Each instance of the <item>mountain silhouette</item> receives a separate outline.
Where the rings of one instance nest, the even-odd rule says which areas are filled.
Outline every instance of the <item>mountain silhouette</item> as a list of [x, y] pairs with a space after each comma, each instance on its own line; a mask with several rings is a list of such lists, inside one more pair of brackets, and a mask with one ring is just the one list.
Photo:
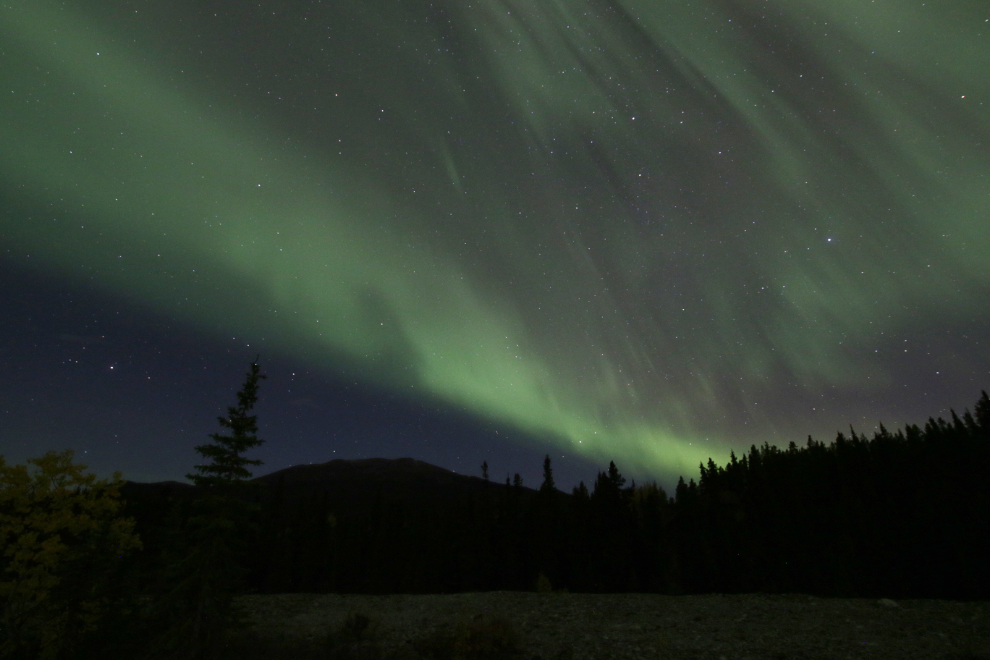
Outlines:
[[[261, 486], [252, 498], [268, 502], [278, 491], [287, 503], [318, 496], [326, 496], [330, 502], [362, 509], [378, 497], [391, 501], [401, 501], [408, 504], [425, 505], [441, 500], [449, 501], [471, 495], [479, 498], [494, 497], [506, 487], [504, 483], [490, 482], [479, 477], [459, 474], [438, 466], [408, 457], [395, 459], [378, 458], [358, 459], [337, 459], [321, 464], [296, 465], [248, 480]], [[204, 489], [188, 483], [169, 481], [147, 483], [126, 481], [121, 490], [122, 497], [129, 500], [144, 500], [162, 498], [195, 498], [205, 493]], [[536, 495], [536, 490], [522, 485], [516, 492], [524, 502]], [[561, 492], [557, 495], [566, 499], [572, 496]]]
[[[255, 533], [246, 525], [243, 530], [250, 549], [250, 586], [266, 593], [316, 592], [369, 593], [431, 593], [489, 589], [498, 583], [527, 589], [536, 576], [515, 560], [500, 560], [502, 545], [521, 543], [523, 513], [540, 495], [533, 488], [489, 482], [479, 477], [462, 475], [413, 458], [338, 459], [323, 464], [294, 466], [249, 480], [259, 487], [242, 489], [243, 497], [259, 504]], [[150, 483], [126, 482], [121, 488], [126, 514], [135, 518], [151, 564], [175, 538], [170, 526], [194, 513], [193, 500], [207, 493], [207, 488], [174, 481]], [[573, 497], [557, 492], [560, 500]]]

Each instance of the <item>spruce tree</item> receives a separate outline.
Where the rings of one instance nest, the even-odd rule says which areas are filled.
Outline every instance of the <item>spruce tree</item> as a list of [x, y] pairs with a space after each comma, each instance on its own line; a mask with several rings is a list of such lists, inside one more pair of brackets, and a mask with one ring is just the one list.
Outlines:
[[548, 454], [544, 458], [543, 470], [544, 478], [540, 488], [540, 492], [545, 493], [550, 493], [555, 490], [555, 486], [552, 474], [551, 464], [551, 460]]
[[163, 583], [165, 587], [155, 614], [160, 634], [151, 644], [150, 658], [188, 658], [192, 660], [213, 658], [224, 644], [230, 632], [245, 625], [244, 614], [233, 603], [233, 596], [243, 591], [243, 581], [247, 571], [244, 567], [243, 534], [253, 527], [252, 516], [260, 508], [246, 501], [244, 489], [251, 474], [244, 465], [260, 465], [263, 461], [246, 459], [242, 453], [263, 443], [256, 436], [257, 429], [256, 416], [249, 414], [257, 400], [258, 381], [267, 377], [260, 374], [256, 358], [237, 397], [239, 406], [228, 408], [228, 417], [218, 417], [221, 426], [231, 431], [230, 435], [215, 433], [210, 435], [214, 443], [195, 447], [196, 451], [212, 462], [194, 466], [200, 474], [186, 476], [205, 492], [195, 503], [195, 512], [176, 531], [177, 542], [168, 553]]
[[194, 449], [205, 458], [213, 460], [210, 464], [193, 466], [202, 474], [197, 475], [189, 474], [185, 475], [197, 486], [228, 488], [253, 476], [244, 465], [261, 465], [263, 461], [244, 458], [241, 454], [249, 449], [263, 444], [264, 440], [257, 438], [257, 416], [249, 414], [257, 400], [258, 381], [268, 377], [260, 373], [256, 357], [242, 389], [237, 395], [239, 404], [236, 408], [232, 406], [228, 407], [228, 417], [217, 417], [221, 426], [231, 430], [232, 435], [210, 434], [213, 444], [200, 445]]
[[976, 404], [975, 415], [977, 423], [985, 436], [990, 438], [990, 398], [986, 391], [981, 391], [981, 397]]

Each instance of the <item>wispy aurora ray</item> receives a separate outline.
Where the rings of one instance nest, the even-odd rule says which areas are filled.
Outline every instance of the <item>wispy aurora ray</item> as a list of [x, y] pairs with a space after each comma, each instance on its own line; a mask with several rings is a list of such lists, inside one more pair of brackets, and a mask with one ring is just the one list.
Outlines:
[[386, 387], [446, 402], [550, 439], [586, 456], [670, 477], [743, 443], [831, 432], [856, 417], [901, 414], [885, 391], [988, 360], [986, 342], [966, 357], [938, 352], [938, 329], [977, 327], [990, 287], [988, 89], [990, 17], [978, 2], [945, 8], [902, 2], [692, 2], [362, 3], [283, 14], [276, 6], [209, 15], [195, 4], [100, 3], [74, 12], [53, 2], [8, 2], [0, 14], [3, 51], [0, 158], [4, 196], [25, 212], [3, 219], [3, 241], [47, 270], [92, 279], [107, 290], [212, 333], [250, 337], [330, 370], [342, 366]]

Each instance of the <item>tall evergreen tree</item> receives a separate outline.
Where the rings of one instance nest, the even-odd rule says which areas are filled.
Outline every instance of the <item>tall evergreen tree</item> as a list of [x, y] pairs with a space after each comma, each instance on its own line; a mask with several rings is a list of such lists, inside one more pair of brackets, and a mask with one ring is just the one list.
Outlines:
[[227, 487], [251, 477], [252, 473], [245, 469], [245, 465], [261, 465], [263, 461], [244, 458], [241, 454], [249, 449], [263, 444], [264, 440], [257, 438], [257, 416], [249, 414], [257, 401], [258, 381], [268, 377], [260, 373], [256, 357], [242, 389], [238, 394], [238, 407], [228, 406], [228, 417], [217, 417], [221, 426], [231, 430], [231, 436], [218, 433], [209, 434], [214, 443], [195, 447], [196, 451], [213, 462], [205, 465], [194, 465], [195, 469], [202, 474], [195, 475], [191, 474], [186, 475], [196, 486], [217, 487]]
[[200, 474], [186, 476], [207, 492], [195, 502], [195, 514], [184, 521], [182, 528], [176, 531], [177, 544], [172, 549], [163, 582], [167, 585], [156, 612], [161, 633], [151, 644], [150, 658], [186, 658], [197, 660], [215, 657], [230, 630], [242, 627], [245, 622], [244, 614], [233, 603], [233, 596], [243, 590], [243, 581], [246, 573], [242, 548], [244, 531], [252, 525], [251, 516], [259, 508], [244, 500], [243, 489], [251, 475], [244, 465], [261, 465], [261, 460], [250, 460], [240, 454], [263, 443], [256, 436], [257, 429], [256, 416], [249, 414], [257, 400], [258, 381], [267, 377], [260, 374], [256, 358], [238, 395], [238, 407], [228, 407], [228, 417], [218, 417], [221, 426], [231, 430], [231, 435], [216, 433], [210, 435], [214, 443], [196, 447], [196, 451], [212, 462], [194, 466]]
[[544, 477], [540, 489], [540, 493], [550, 493], [556, 490], [552, 474], [551, 464], [551, 460], [548, 454], [544, 458], [543, 471]]
[[560, 585], [563, 577], [561, 569], [563, 556], [566, 552], [562, 517], [553, 478], [550, 457], [546, 454], [543, 464], [543, 481], [539, 489], [536, 501], [532, 503], [531, 533], [532, 549], [537, 567], [544, 580], [550, 579], [549, 583]]
[[485, 481], [489, 480], [487, 459], [485, 460], [481, 466], [482, 471], [482, 475]]
[[977, 401], [975, 412], [976, 421], [985, 436], [990, 437], [990, 397], [985, 390], [981, 391], [982, 397]]

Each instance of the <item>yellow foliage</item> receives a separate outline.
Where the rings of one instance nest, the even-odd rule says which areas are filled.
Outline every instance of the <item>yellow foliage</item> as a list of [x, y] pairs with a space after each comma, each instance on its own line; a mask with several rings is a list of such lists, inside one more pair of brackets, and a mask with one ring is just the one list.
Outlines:
[[85, 632], [95, 630], [107, 604], [99, 595], [95, 583], [86, 593], [64, 594], [57, 589], [65, 577], [66, 566], [81, 562], [86, 565], [105, 565], [141, 547], [140, 539], [134, 532], [134, 520], [120, 517], [119, 488], [122, 482], [120, 473], [115, 473], [111, 482], [83, 473], [87, 466], [72, 464], [73, 450], [49, 452], [40, 458], [27, 460], [37, 468], [30, 474], [26, 465], [8, 466], [0, 455], [0, 624], [5, 634], [0, 639], [0, 658], [17, 653], [22, 644], [36, 642], [43, 658], [58, 658], [68, 631]]

